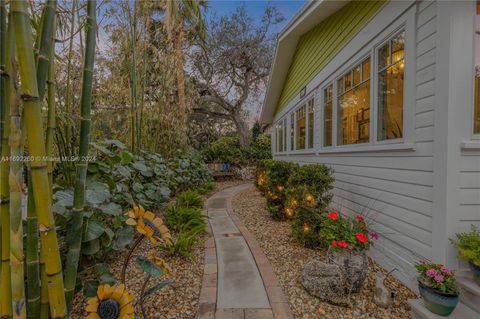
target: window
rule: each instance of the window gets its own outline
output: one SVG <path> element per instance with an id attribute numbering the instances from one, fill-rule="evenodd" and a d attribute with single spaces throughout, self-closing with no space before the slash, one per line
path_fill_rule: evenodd
<path id="1" fill-rule="evenodd" d="M 377 131 L 377 141 L 403 138 L 403 98 L 405 54 L 404 55 L 405 32 L 403 31 L 394 37 L 378 49 L 378 108 Z"/>
<path id="2" fill-rule="evenodd" d="M 478 1 L 476 5 L 475 30 L 475 74 L 474 91 L 474 95 L 473 130 L 473 134 L 480 134 L 480 4 Z"/>
<path id="3" fill-rule="evenodd" d="M 283 128 L 283 140 L 284 142 L 283 147 L 283 151 L 287 151 L 287 118 L 285 117 L 282 122 Z"/>
<path id="4" fill-rule="evenodd" d="M 343 145 L 365 143 L 369 142 L 370 132 L 370 72 L 364 72 L 370 70 L 370 57 L 369 57 L 353 68 L 337 80 L 338 112 L 338 133 L 337 145 Z"/>
<path id="5" fill-rule="evenodd" d="M 324 125 L 323 126 L 323 146 L 325 147 L 332 146 L 332 134 L 333 126 L 332 128 L 333 120 L 333 85 L 331 84 L 326 88 L 324 89 L 323 94 L 324 107 L 323 112 L 324 113 L 323 120 Z"/>
<path id="6" fill-rule="evenodd" d="M 279 122 L 275 127 L 276 133 L 276 151 L 279 152 L 284 152 L 288 149 L 286 148 L 287 136 L 287 125 L 286 118 L 285 118 Z"/>
<path id="7" fill-rule="evenodd" d="M 306 105 L 302 105 L 296 112 L 296 150 L 298 150 L 305 149 L 306 141 Z"/>
<path id="8" fill-rule="evenodd" d="M 308 148 L 313 148 L 314 146 L 314 101 L 312 98 L 308 103 Z"/>
<path id="9" fill-rule="evenodd" d="M 295 149 L 295 133 L 294 129 L 295 121 L 295 116 L 293 112 L 290 117 L 290 149 L 293 150 Z"/>

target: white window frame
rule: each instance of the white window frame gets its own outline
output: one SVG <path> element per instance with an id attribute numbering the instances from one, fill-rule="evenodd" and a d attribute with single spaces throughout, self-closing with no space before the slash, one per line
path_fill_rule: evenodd
<path id="1" fill-rule="evenodd" d="M 287 136 L 286 134 L 287 126 L 287 118 L 288 117 L 284 116 L 279 120 L 278 120 L 274 126 L 275 142 L 275 154 L 282 154 L 286 152 L 287 150 L 287 144 L 286 146 L 287 141 L 285 140 Z M 282 149 L 279 149 L 279 139 L 281 138 L 285 139 L 283 141 Z M 279 135 L 279 129 L 283 124 L 283 127 L 282 136 Z"/>
<path id="2" fill-rule="evenodd" d="M 325 149 L 333 149 L 336 144 L 336 139 L 335 134 L 336 130 L 335 115 L 336 111 L 335 108 L 335 104 L 337 100 L 335 93 L 337 90 L 335 80 L 327 83 L 321 88 L 320 97 L 320 103 L 321 107 L 320 108 L 321 112 L 320 119 L 321 122 L 320 127 L 321 127 L 320 134 L 320 148 Z M 331 131 L 332 137 L 332 146 L 325 146 L 325 120 L 324 122 L 325 114 L 325 90 L 330 86 L 332 86 L 332 133 Z"/>
<path id="3" fill-rule="evenodd" d="M 292 110 L 287 113 L 288 117 L 292 120 L 292 115 L 293 113 L 294 125 L 293 123 L 294 131 L 294 145 L 290 147 L 290 153 L 296 154 L 313 153 L 315 152 L 315 138 L 314 143 L 312 148 L 308 148 L 308 141 L 309 137 L 308 130 L 309 121 L 308 114 L 308 104 L 312 99 L 313 103 L 313 112 L 314 110 L 313 119 L 314 123 L 313 132 L 313 139 L 316 131 L 316 122 L 315 124 L 316 112 L 315 108 L 316 102 L 314 90 L 292 108 Z M 305 112 L 306 122 L 305 120 L 306 129 L 305 148 L 296 150 L 297 138 L 297 111 L 303 106 L 305 106 Z"/>

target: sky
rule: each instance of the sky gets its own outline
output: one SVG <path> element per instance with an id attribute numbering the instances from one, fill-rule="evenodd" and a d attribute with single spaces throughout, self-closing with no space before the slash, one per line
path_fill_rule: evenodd
<path id="1" fill-rule="evenodd" d="M 300 9 L 305 4 L 306 0 L 281 0 L 271 1 L 251 0 L 243 1 L 221 0 L 210 0 L 208 3 L 207 17 L 215 14 L 219 16 L 227 15 L 234 12 L 237 7 L 244 5 L 248 14 L 253 17 L 260 19 L 263 15 L 265 8 L 269 5 L 275 6 L 284 17 L 286 19 L 274 28 L 271 32 L 279 32 Z"/>

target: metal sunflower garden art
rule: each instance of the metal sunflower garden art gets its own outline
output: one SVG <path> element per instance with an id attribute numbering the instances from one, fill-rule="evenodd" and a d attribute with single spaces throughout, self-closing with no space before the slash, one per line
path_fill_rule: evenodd
<path id="1" fill-rule="evenodd" d="M 105 284 L 98 287 L 96 296 L 89 299 L 87 303 L 86 310 L 88 314 L 86 318 L 89 319 L 125 319 L 134 318 L 135 313 L 133 304 L 134 298 L 127 290 L 124 284 L 112 286 Z"/>

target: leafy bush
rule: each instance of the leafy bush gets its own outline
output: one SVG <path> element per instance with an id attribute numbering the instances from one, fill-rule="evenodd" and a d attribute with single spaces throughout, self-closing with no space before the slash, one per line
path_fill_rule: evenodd
<path id="1" fill-rule="evenodd" d="M 456 234 L 456 239 L 451 241 L 459 252 L 459 258 L 470 262 L 479 267 L 480 267 L 480 233 L 477 226 L 471 225 L 471 231 L 462 233 Z"/>
<path id="2" fill-rule="evenodd" d="M 260 134 L 257 138 L 252 141 L 250 145 L 245 151 L 247 157 L 250 161 L 255 160 L 255 161 L 268 159 L 272 159 L 271 150 L 271 135 L 263 133 L 265 134 Z"/>
<path id="3" fill-rule="evenodd" d="M 267 189 L 268 184 L 268 180 L 267 169 L 273 160 L 269 159 L 263 159 L 265 160 L 261 160 L 257 161 L 256 165 L 255 176 L 255 184 L 256 186 L 262 194 L 264 196 Z"/>
<path id="4" fill-rule="evenodd" d="M 199 225 L 203 225 L 204 229 L 206 225 L 204 218 L 200 209 L 193 207 L 183 207 L 173 206 L 166 209 L 164 214 L 165 222 L 169 228 L 175 231 L 188 230 L 196 227 Z"/>
<path id="5" fill-rule="evenodd" d="M 285 210 L 286 198 L 285 194 L 288 180 L 290 175 L 296 170 L 298 169 L 298 165 L 293 163 L 273 160 L 266 163 L 266 186 L 265 186 L 267 202 L 267 208 L 273 219 L 281 219 L 285 217 Z"/>
<path id="6" fill-rule="evenodd" d="M 181 207 L 187 207 L 202 208 L 203 206 L 203 198 L 196 191 L 190 190 L 191 191 L 186 191 L 180 194 L 177 199 L 177 205 Z"/>
<path id="7" fill-rule="evenodd" d="M 83 237 L 82 254 L 92 257 L 101 258 L 104 253 L 112 249 L 117 250 L 123 250 L 132 242 L 134 235 L 133 228 L 124 225 L 126 218 L 122 213 L 133 205 L 140 205 L 149 210 L 154 210 L 159 208 L 167 202 L 172 194 L 202 185 L 211 181 L 211 172 L 199 156 L 185 154 L 167 161 L 160 154 L 144 152 L 138 155 L 132 154 L 123 143 L 115 140 L 107 140 L 97 144 L 91 143 L 94 149 L 92 153 L 96 160 L 88 164 L 88 170 L 86 190 L 85 215 L 86 219 Z M 64 181 L 68 180 L 60 175 L 56 179 L 53 210 L 56 214 L 58 224 L 63 225 L 59 240 L 62 243 L 69 240 L 69 236 L 73 233 L 67 228 L 72 214 L 73 198 L 73 188 Z"/>
<path id="8" fill-rule="evenodd" d="M 300 243 L 307 247 L 316 247 L 320 245 L 320 239 L 319 234 L 321 226 L 323 219 L 321 212 L 320 212 L 308 207 L 299 207 L 296 217 L 293 221 L 292 226 L 292 234 L 295 240 Z"/>
<path id="9" fill-rule="evenodd" d="M 204 195 L 205 195 L 209 194 L 215 190 L 215 183 L 211 182 L 205 182 L 205 183 L 197 187 L 196 190 L 199 194 Z"/>

